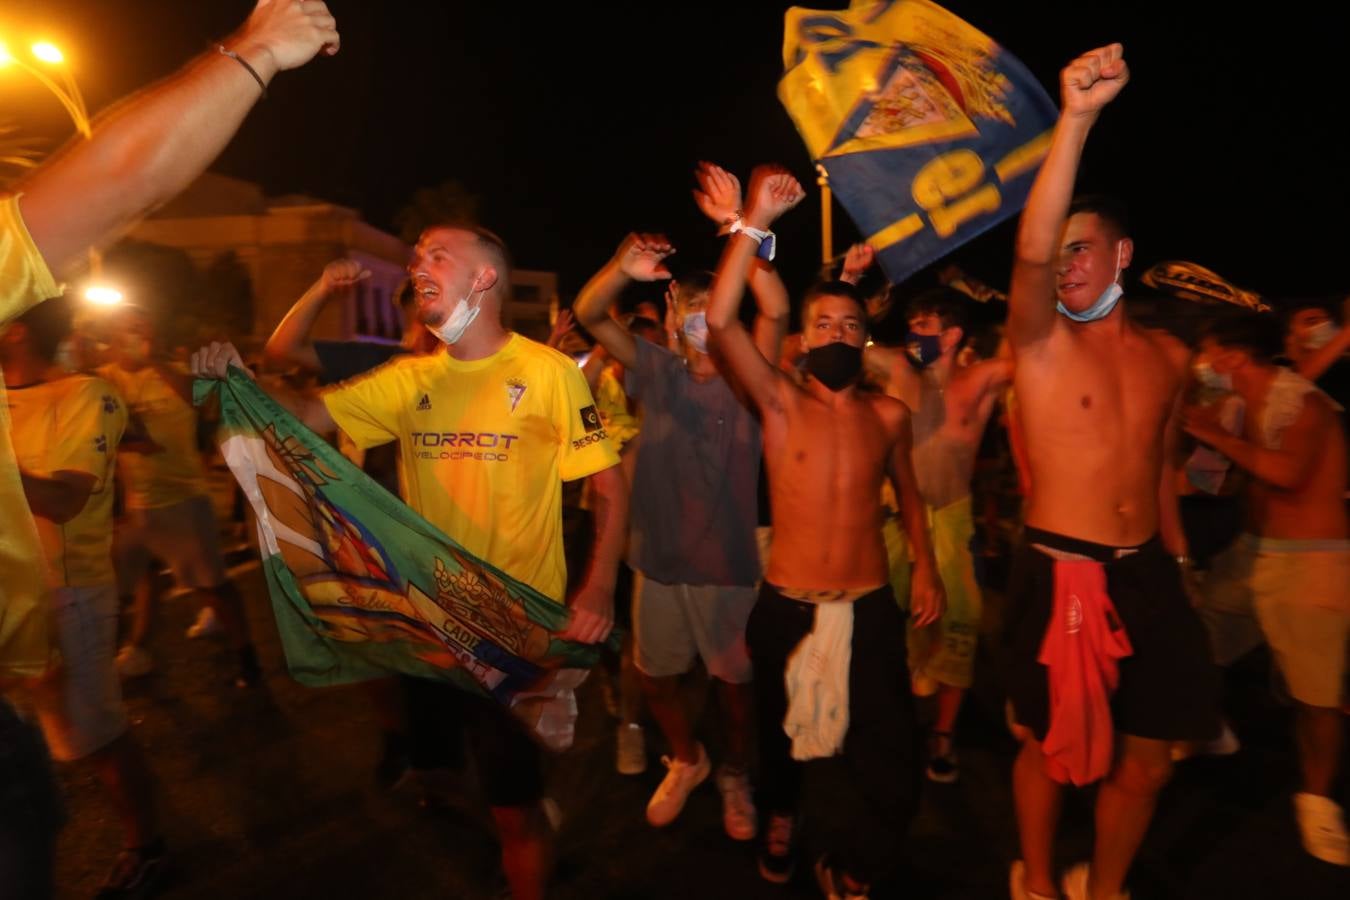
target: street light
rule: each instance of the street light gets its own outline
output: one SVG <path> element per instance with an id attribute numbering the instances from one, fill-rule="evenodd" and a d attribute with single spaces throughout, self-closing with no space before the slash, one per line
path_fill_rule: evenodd
<path id="1" fill-rule="evenodd" d="M 32 45 L 31 51 L 36 58 L 46 63 L 56 65 L 61 64 L 64 60 L 64 56 L 58 48 L 49 42 L 37 42 Z"/>
<path id="2" fill-rule="evenodd" d="M 82 95 L 61 50 L 50 42 L 40 41 L 31 45 L 30 51 L 34 58 L 48 66 L 56 67 L 62 80 L 60 84 L 38 66 L 29 63 L 10 52 L 4 43 L 0 41 L 0 67 L 14 65 L 31 75 L 56 96 L 74 123 L 77 130 L 86 140 L 92 137 L 92 127 Z M 101 271 L 101 255 L 92 246 L 89 250 L 90 270 L 97 277 Z"/>
<path id="3" fill-rule="evenodd" d="M 13 65 L 28 73 L 55 95 L 71 118 L 80 134 L 87 138 L 91 136 L 92 131 L 83 98 L 59 48 L 49 42 L 37 42 L 31 46 L 30 51 L 35 59 L 49 66 L 59 66 L 60 84 L 40 67 L 32 64 L 11 52 L 4 44 L 0 42 L 0 66 Z"/>
<path id="4" fill-rule="evenodd" d="M 85 289 L 84 296 L 86 300 L 93 304 L 101 306 L 113 306 L 121 303 L 124 298 L 123 293 L 115 288 L 104 285 L 91 285 Z"/>

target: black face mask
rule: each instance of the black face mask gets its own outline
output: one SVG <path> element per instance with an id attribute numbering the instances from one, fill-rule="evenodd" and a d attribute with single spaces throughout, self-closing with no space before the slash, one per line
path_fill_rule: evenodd
<path id="1" fill-rule="evenodd" d="M 835 342 L 807 350 L 805 363 L 806 371 L 830 390 L 836 392 L 857 381 L 862 367 L 862 348 L 839 342 Z"/>

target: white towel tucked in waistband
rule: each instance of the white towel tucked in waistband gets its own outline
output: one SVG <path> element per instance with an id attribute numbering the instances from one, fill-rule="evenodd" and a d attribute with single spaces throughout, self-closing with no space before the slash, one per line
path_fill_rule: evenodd
<path id="1" fill-rule="evenodd" d="M 835 756 L 841 751 L 848 726 L 849 693 L 848 689 L 853 625 L 853 604 L 846 602 L 817 604 L 813 629 L 798 645 L 789 658 L 784 673 L 788 707 L 783 726 L 792 743 L 792 757 L 800 761 Z"/>

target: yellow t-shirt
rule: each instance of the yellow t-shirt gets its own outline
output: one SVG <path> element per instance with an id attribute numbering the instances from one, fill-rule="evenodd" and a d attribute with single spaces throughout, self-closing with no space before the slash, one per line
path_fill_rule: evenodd
<path id="1" fill-rule="evenodd" d="M 0 377 L 0 677 L 31 677 L 43 673 L 50 659 L 52 645 L 46 596 L 47 584 L 40 541 L 24 495 L 11 441 L 7 398 Z M 0 197 L 0 326 L 42 301 L 59 294 L 57 285 L 21 219 L 17 196 Z"/>
<path id="2" fill-rule="evenodd" d="M 636 413 L 629 411 L 628 397 L 612 368 L 608 367 L 601 372 L 597 382 L 596 399 L 602 421 L 611 439 L 619 451 L 640 432 L 641 421 L 640 407 Z"/>
<path id="3" fill-rule="evenodd" d="M 164 507 L 207 493 L 205 472 L 197 445 L 197 413 L 153 367 L 147 365 L 135 372 L 129 372 L 114 363 L 98 368 L 98 374 L 113 384 L 124 399 L 129 412 L 140 420 L 151 439 L 164 449 L 151 453 L 123 451 L 118 456 L 119 474 L 123 482 L 127 509 L 152 509 Z"/>
<path id="4" fill-rule="evenodd" d="M 464 363 L 445 353 L 403 357 L 326 392 L 323 398 L 335 422 L 363 449 L 398 439 L 404 497 L 411 507 L 475 555 L 560 602 L 567 582 L 562 538 L 561 485 L 615 465 L 618 461 L 582 374 L 571 358 L 513 333 L 502 349 L 488 358 Z"/>
<path id="5" fill-rule="evenodd" d="M 47 563 L 58 586 L 80 587 L 114 583 L 115 579 L 111 556 L 114 483 L 113 478 L 117 445 L 125 428 L 127 413 L 115 389 L 105 380 L 84 375 L 74 375 L 9 391 L 14 446 L 21 469 L 44 477 L 66 469 L 93 475 L 96 484 L 84 508 L 64 525 L 35 516 Z"/>

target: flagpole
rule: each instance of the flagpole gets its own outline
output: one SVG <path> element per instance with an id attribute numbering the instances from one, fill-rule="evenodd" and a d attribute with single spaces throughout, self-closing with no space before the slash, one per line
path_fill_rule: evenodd
<path id="1" fill-rule="evenodd" d="M 819 176 L 817 183 L 821 189 L 821 219 L 822 263 L 828 265 L 832 260 L 832 199 L 827 172 L 823 165 L 817 164 L 816 168 Z"/>

